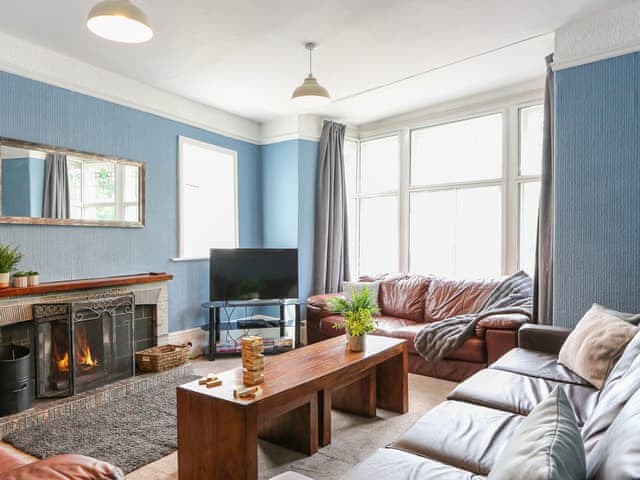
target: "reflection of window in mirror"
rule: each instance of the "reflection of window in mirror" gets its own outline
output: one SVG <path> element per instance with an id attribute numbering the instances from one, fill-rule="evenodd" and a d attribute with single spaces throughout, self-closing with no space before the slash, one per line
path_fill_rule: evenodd
<path id="1" fill-rule="evenodd" d="M 138 221 L 139 174 L 137 166 L 123 164 L 100 160 L 93 160 L 67 156 L 71 213 L 71 218 L 90 220 L 112 220 Z"/>

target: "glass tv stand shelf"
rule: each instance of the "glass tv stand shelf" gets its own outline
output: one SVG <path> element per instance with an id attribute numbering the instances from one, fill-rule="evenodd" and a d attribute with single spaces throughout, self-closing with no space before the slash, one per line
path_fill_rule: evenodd
<path id="1" fill-rule="evenodd" d="M 279 299 L 261 300 L 233 301 L 219 301 L 205 302 L 201 306 L 209 311 L 209 317 L 208 326 L 202 327 L 208 330 L 209 340 L 209 360 L 215 360 L 216 356 L 224 354 L 240 354 L 240 342 L 234 340 L 230 343 L 221 343 L 221 331 L 240 330 L 254 330 L 270 328 L 279 328 L 280 338 L 265 338 L 265 353 L 277 353 L 301 346 L 301 331 L 300 308 L 301 303 L 299 299 Z M 250 308 L 261 307 L 272 307 L 279 306 L 279 318 L 271 320 L 248 318 L 246 314 Z M 233 312 L 238 309 L 244 309 L 246 315 L 240 319 L 233 319 Z M 293 306 L 294 314 L 293 319 L 286 319 L 287 306 Z M 290 339 L 284 336 L 288 327 L 294 327 L 294 338 Z M 231 314 L 227 314 L 226 319 L 222 319 L 222 311 L 227 312 L 231 309 Z"/>

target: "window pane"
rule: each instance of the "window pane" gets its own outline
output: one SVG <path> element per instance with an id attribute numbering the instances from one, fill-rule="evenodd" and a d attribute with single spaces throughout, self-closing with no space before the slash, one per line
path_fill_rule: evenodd
<path id="1" fill-rule="evenodd" d="M 124 202 L 137 202 L 138 198 L 139 189 L 138 185 L 139 179 L 139 169 L 140 168 L 128 165 L 124 165 L 124 173 Z M 134 220 L 138 220 L 135 217 Z"/>
<path id="2" fill-rule="evenodd" d="M 90 206 L 86 207 L 84 211 L 84 216 L 81 218 L 92 220 L 110 220 L 112 221 L 116 219 L 115 212 L 115 206 L 105 205 L 101 206 Z"/>
<path id="3" fill-rule="evenodd" d="M 181 218 L 183 233 L 182 255 L 186 257 L 203 258 L 209 257 L 209 248 L 232 248 L 237 246 L 236 235 L 237 222 L 236 215 L 236 191 L 235 156 L 232 152 L 228 152 L 196 144 L 185 142 L 182 147 L 182 195 Z"/>
<path id="4" fill-rule="evenodd" d="M 520 215 L 519 238 L 519 268 L 524 270 L 532 276 L 534 272 L 534 265 L 537 236 L 537 228 L 538 208 L 540 192 L 540 182 L 528 182 L 520 185 Z"/>
<path id="5" fill-rule="evenodd" d="M 356 247 L 357 249 L 356 221 L 356 202 L 355 198 L 357 185 L 357 155 L 358 143 L 346 139 L 344 153 L 346 185 L 347 193 L 347 213 L 350 259 L 350 272 L 353 279 L 357 274 L 356 270 L 357 260 Z"/>
<path id="6" fill-rule="evenodd" d="M 362 193 L 375 193 L 397 191 L 399 187 L 399 138 L 395 136 L 368 141 L 361 143 L 361 181 L 360 185 Z"/>
<path id="7" fill-rule="evenodd" d="M 83 171 L 84 203 L 91 203 L 115 202 L 115 164 L 111 163 L 88 162 L 84 162 Z"/>
<path id="8" fill-rule="evenodd" d="M 359 274 L 385 273 L 398 271 L 399 253 L 398 200 L 397 196 L 364 199 L 360 200 L 360 236 L 359 249 L 360 263 Z"/>
<path id="9" fill-rule="evenodd" d="M 67 162 L 69 185 L 69 193 L 71 206 L 71 210 L 70 214 L 71 218 L 82 218 L 82 211 L 81 207 L 82 201 L 82 163 L 68 158 Z"/>
<path id="10" fill-rule="evenodd" d="M 520 175 L 541 175 L 543 130 L 543 123 L 544 117 L 543 106 L 539 105 L 520 109 L 520 166 L 519 171 Z"/>
<path id="11" fill-rule="evenodd" d="M 464 278 L 483 277 L 494 277 L 500 275 L 502 233 L 501 188 L 497 186 L 428 192 L 412 193 L 410 199 L 410 268 L 412 272 Z"/>
<path id="12" fill-rule="evenodd" d="M 429 185 L 500 178 L 502 174 L 502 155 L 503 137 L 502 114 L 487 116 L 413 131 L 411 137 L 411 185 Z"/>

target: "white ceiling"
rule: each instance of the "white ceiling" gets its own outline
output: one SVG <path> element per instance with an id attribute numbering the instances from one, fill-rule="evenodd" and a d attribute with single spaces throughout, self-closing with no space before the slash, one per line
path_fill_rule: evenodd
<path id="1" fill-rule="evenodd" d="M 307 72 L 307 54 L 302 46 L 305 41 L 316 41 L 319 45 L 314 57 L 314 74 L 331 93 L 333 102 L 318 112 L 358 125 L 456 98 L 544 76 L 544 56 L 553 50 L 553 31 L 572 20 L 623 3 L 627 0 L 326 0 L 317 3 L 295 0 L 134 0 L 150 17 L 156 35 L 150 43 L 139 45 L 118 45 L 93 36 L 85 27 L 86 14 L 97 0 L 33 0 L 10 3 L 0 14 L 0 31 L 164 90 L 260 122 L 295 112 L 288 97 Z"/>

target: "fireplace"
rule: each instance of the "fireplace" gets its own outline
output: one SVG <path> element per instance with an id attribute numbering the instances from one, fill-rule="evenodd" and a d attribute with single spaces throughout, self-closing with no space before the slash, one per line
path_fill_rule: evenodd
<path id="1" fill-rule="evenodd" d="M 73 395 L 134 375 L 134 295 L 129 295 L 99 297 L 68 303 L 34 304 L 33 318 L 36 324 L 37 340 L 36 376 L 37 380 L 37 397 L 44 398 Z"/>

